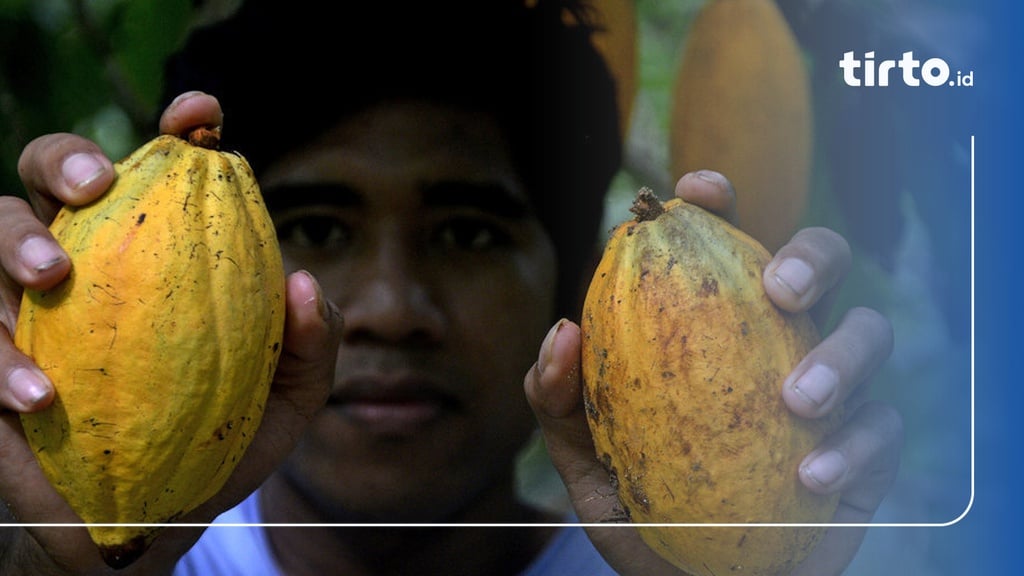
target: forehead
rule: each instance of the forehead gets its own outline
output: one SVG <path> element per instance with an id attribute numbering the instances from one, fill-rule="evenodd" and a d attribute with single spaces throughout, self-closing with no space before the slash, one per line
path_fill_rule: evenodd
<path id="1" fill-rule="evenodd" d="M 494 119 L 484 113 L 416 101 L 398 101 L 377 104 L 341 121 L 313 142 L 297 149 L 269 167 L 260 178 L 264 186 L 335 181 L 366 189 L 407 186 L 414 181 L 421 185 L 425 182 L 452 180 L 476 181 L 497 183 L 516 193 L 523 193 L 521 179 L 515 167 L 507 139 Z"/>

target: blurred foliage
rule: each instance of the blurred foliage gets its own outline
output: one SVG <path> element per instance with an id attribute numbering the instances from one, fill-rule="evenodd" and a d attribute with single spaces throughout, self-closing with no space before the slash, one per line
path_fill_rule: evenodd
<path id="1" fill-rule="evenodd" d="M 22 193 L 15 167 L 22 148 L 34 137 L 51 132 L 71 131 L 93 139 L 113 158 L 123 157 L 152 133 L 163 85 L 163 64 L 166 56 L 178 48 L 192 26 L 231 11 L 238 1 L 223 0 L 0 0 L 0 189 L 0 193 Z"/>

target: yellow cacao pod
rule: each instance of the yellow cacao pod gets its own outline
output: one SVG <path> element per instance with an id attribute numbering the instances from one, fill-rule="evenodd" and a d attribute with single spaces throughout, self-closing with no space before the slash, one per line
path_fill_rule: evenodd
<path id="1" fill-rule="evenodd" d="M 647 544 L 675 566 L 699 576 L 786 574 L 807 555 L 823 534 L 824 527 L 649 526 L 643 524 L 707 524 L 826 523 L 833 517 L 838 497 L 816 495 L 805 488 L 798 478 L 799 462 L 840 422 L 838 413 L 821 420 L 806 420 L 789 413 L 780 391 L 785 377 L 818 341 L 817 331 L 807 314 L 789 314 L 774 306 L 763 289 L 762 274 L 770 256 L 760 244 L 724 220 L 678 198 L 662 204 L 645 188 L 632 209 L 639 215 L 614 229 L 586 296 L 581 325 L 585 409 L 598 457 L 610 472 L 626 512 Z"/>
<path id="2" fill-rule="evenodd" d="M 259 425 L 282 344 L 284 317 L 284 271 L 275 232 L 251 169 L 242 156 L 194 145 L 179 137 L 164 135 L 152 140 L 115 165 L 117 177 L 110 190 L 98 200 L 82 207 L 64 206 L 49 228 L 71 259 L 71 275 L 53 289 L 24 291 L 14 341 L 50 377 L 57 392 L 51 407 L 21 417 L 24 433 L 45 475 L 85 523 L 107 564 L 117 567 L 129 564 L 149 546 L 163 524 L 175 520 L 216 494 L 238 463 Z"/>
<path id="3" fill-rule="evenodd" d="M 687 34 L 673 90 L 669 144 L 672 173 L 678 175 L 698 169 L 713 169 L 726 175 L 737 189 L 737 212 L 740 226 L 772 252 L 786 243 L 797 228 L 807 208 L 813 153 L 813 114 L 807 66 L 795 38 L 774 0 L 708 0 L 699 10 Z"/>

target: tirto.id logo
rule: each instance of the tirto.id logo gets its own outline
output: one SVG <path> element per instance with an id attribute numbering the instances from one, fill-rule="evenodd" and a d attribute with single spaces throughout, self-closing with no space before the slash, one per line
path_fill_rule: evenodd
<path id="1" fill-rule="evenodd" d="M 921 86 L 922 82 L 928 86 L 973 87 L 973 71 L 962 72 L 958 70 L 953 74 L 947 62 L 941 58 L 933 57 L 923 62 L 915 58 L 912 51 L 904 52 L 899 60 L 888 59 L 876 62 L 874 50 L 864 53 L 863 59 L 856 59 L 854 51 L 846 51 L 838 66 L 842 69 L 844 82 L 850 87 L 888 87 L 891 81 L 901 81 L 905 85 L 911 87 Z"/>

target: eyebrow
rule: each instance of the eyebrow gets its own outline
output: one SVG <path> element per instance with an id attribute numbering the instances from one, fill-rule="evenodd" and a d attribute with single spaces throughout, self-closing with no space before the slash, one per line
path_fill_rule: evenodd
<path id="1" fill-rule="evenodd" d="M 450 180 L 425 183 L 421 187 L 421 199 L 425 208 L 466 208 L 478 210 L 504 218 L 517 219 L 527 217 L 532 211 L 529 200 L 497 182 L 477 182 Z M 341 207 L 357 207 L 365 202 L 364 195 L 353 187 L 342 183 L 287 183 L 266 187 L 263 192 L 264 200 L 269 210 L 276 211 L 298 206 L 323 204 Z"/>

